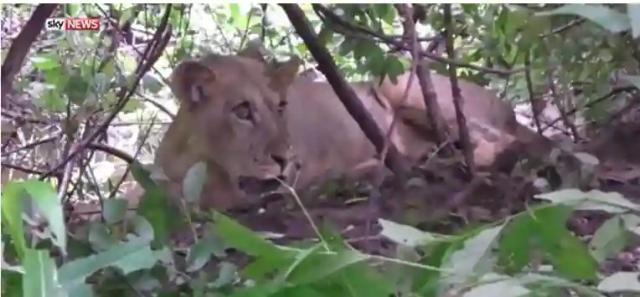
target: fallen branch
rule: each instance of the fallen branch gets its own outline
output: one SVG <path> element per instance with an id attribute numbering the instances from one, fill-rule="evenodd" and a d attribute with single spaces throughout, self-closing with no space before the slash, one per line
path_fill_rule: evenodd
<path id="1" fill-rule="evenodd" d="M 385 137 L 354 91 L 347 83 L 345 79 L 338 73 L 336 64 L 327 50 L 318 42 L 316 34 L 312 29 L 302 10 L 296 4 L 280 4 L 298 34 L 303 40 L 307 47 L 318 64 L 318 69 L 322 72 L 344 106 L 357 123 L 367 137 L 374 145 L 379 154 L 383 151 L 385 143 Z M 407 167 L 402 160 L 397 148 L 391 144 L 388 151 L 385 160 L 385 165 L 394 172 L 398 173 L 406 171 Z"/>

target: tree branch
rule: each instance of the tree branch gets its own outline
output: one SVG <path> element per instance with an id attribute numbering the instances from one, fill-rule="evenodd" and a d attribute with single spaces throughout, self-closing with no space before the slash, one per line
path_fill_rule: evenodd
<path id="1" fill-rule="evenodd" d="M 98 136 L 106 130 L 117 115 L 126 105 L 129 100 L 134 93 L 141 80 L 144 75 L 153 65 L 162 54 L 171 36 L 171 29 L 168 25 L 168 21 L 171 10 L 171 4 L 168 5 L 160 25 L 156 31 L 153 40 L 148 45 L 135 71 L 136 75 L 130 88 L 124 87 L 119 92 L 119 99 L 114 109 L 100 125 L 89 135 L 78 144 L 74 145 L 74 149 L 63 161 L 58 164 L 46 174 L 42 178 L 46 177 L 52 173 L 57 171 L 94 141 Z"/>
<path id="2" fill-rule="evenodd" d="M 12 86 L 15 75 L 19 72 L 23 64 L 25 58 L 31 46 L 41 32 L 46 20 L 53 12 L 56 8 L 58 4 L 39 4 L 34 11 L 31 17 L 27 22 L 19 34 L 14 40 L 11 45 L 1 68 L 1 87 L 2 91 L 0 96 L 3 102 L 7 94 L 13 91 Z"/>
<path id="3" fill-rule="evenodd" d="M 335 28 L 337 25 L 353 32 L 359 32 L 374 37 L 387 44 L 395 47 L 395 48 L 407 51 L 411 51 L 411 47 L 406 44 L 405 39 L 399 40 L 359 26 L 351 23 L 343 19 L 334 13 L 329 9 L 319 4 L 313 4 L 313 7 L 316 12 L 322 19 L 326 19 L 331 22 L 324 22 Z M 473 69 L 485 73 L 489 73 L 504 76 L 509 76 L 515 73 L 521 72 L 525 68 L 521 68 L 509 70 L 503 70 L 479 66 L 465 63 L 448 58 L 444 58 L 426 51 L 419 52 L 420 56 L 428 58 L 444 64 L 455 65 L 459 67 Z M 346 35 L 346 31 L 342 33 Z"/>
<path id="4" fill-rule="evenodd" d="M 385 143 L 385 139 L 383 134 L 354 91 L 347 83 L 343 77 L 338 73 L 336 64 L 327 50 L 318 42 L 316 34 L 309 24 L 303 11 L 296 4 L 280 4 L 284 10 L 299 36 L 301 37 L 314 58 L 318 63 L 318 68 L 325 76 L 337 95 L 339 99 L 357 123 L 367 137 L 374 144 L 379 154 L 383 151 Z M 404 172 L 407 166 L 403 162 L 399 153 L 394 145 L 390 145 L 385 159 L 385 163 L 394 173 Z"/>
<path id="5" fill-rule="evenodd" d="M 460 140 L 466 161 L 472 176 L 475 176 L 475 162 L 468 129 L 465 116 L 463 112 L 463 100 L 459 86 L 456 70 L 456 65 L 450 63 L 449 68 L 449 73 L 451 84 L 452 94 L 458 127 Z M 444 4 L 444 21 L 446 28 L 446 51 L 448 56 L 451 60 L 455 59 L 455 55 L 453 43 L 453 22 L 451 12 L 451 4 Z"/>
<path id="6" fill-rule="evenodd" d="M 566 116 L 571 116 L 581 109 L 589 108 L 602 102 L 606 100 L 610 97 L 623 92 L 630 92 L 639 90 L 634 86 L 627 86 L 623 87 L 613 88 L 610 92 L 594 100 L 587 103 L 580 107 L 576 107 L 566 113 Z M 555 119 L 542 128 L 542 132 L 551 127 L 562 119 L 562 116 Z"/>
<path id="7" fill-rule="evenodd" d="M 430 70 L 422 63 L 417 62 L 415 70 L 418 78 L 426 109 L 427 123 L 432 127 L 434 127 L 437 144 L 442 144 L 447 142 L 448 129 L 442 116 L 441 109 L 437 100 L 437 95 L 433 87 Z M 408 39 L 412 40 L 411 49 L 412 58 L 417 61 L 422 60 L 418 53 L 423 51 L 420 44 L 417 40 L 417 34 L 415 28 L 415 24 L 413 20 L 413 8 L 407 4 L 396 4 L 396 8 L 403 17 L 403 25 L 405 34 Z"/>

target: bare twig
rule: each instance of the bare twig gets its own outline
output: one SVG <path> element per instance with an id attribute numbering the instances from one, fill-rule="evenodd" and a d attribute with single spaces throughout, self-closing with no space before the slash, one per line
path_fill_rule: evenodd
<path id="1" fill-rule="evenodd" d="M 119 93 L 119 99 L 113 111 L 107 117 L 88 137 L 84 138 L 81 142 L 74 146 L 74 150 L 61 162 L 53 168 L 50 172 L 54 172 L 61 168 L 96 139 L 99 135 L 105 131 L 120 111 L 124 108 L 136 89 L 145 73 L 149 70 L 156 61 L 162 54 L 171 36 L 171 31 L 168 27 L 168 21 L 171 9 L 171 4 L 168 4 L 165 14 L 154 36 L 154 42 L 149 44 L 143 56 L 135 71 L 136 75 L 130 88 L 123 87 Z M 47 173 L 42 178 L 47 177 L 51 173 Z"/>
<path id="2" fill-rule="evenodd" d="M 459 133 L 459 136 L 465 158 L 471 174 L 474 177 L 476 172 L 473 153 L 473 149 L 471 145 L 470 137 L 465 116 L 463 112 L 463 100 L 459 86 L 456 70 L 456 65 L 450 63 L 449 68 L 449 73 L 451 84 L 452 94 L 455 110 Z M 451 12 L 451 4 L 444 4 L 444 22 L 446 26 L 446 49 L 448 57 L 452 60 L 455 60 L 455 55 L 453 43 L 453 22 Z"/>
<path id="3" fill-rule="evenodd" d="M 12 92 L 12 86 L 15 75 L 19 72 L 23 64 L 25 58 L 28 53 L 31 46 L 41 32 L 46 20 L 53 12 L 56 8 L 58 4 L 39 4 L 35 9 L 32 15 L 16 38 L 15 38 L 6 55 L 1 70 L 1 98 L 3 102 L 7 94 Z"/>
<path id="4" fill-rule="evenodd" d="M 245 26 L 243 36 L 242 34 L 241 40 L 239 46 L 239 50 L 242 50 L 246 41 L 248 36 L 248 32 L 253 14 L 254 10 L 250 8 L 249 13 L 249 14 L 247 18 L 247 22 Z"/>
<path id="5" fill-rule="evenodd" d="M 430 70 L 423 63 L 417 63 L 415 70 L 417 74 L 423 97 L 423 100 L 427 111 L 425 115 L 430 126 L 434 127 L 437 145 L 447 142 L 448 129 L 442 116 L 441 110 L 437 99 L 437 95 L 433 88 L 433 84 L 431 80 Z M 422 58 L 417 54 L 422 51 L 421 45 L 417 40 L 417 36 L 413 19 L 413 9 L 407 4 L 396 4 L 396 8 L 403 17 L 403 25 L 406 35 L 411 38 L 412 42 L 411 49 L 412 58 L 419 61 Z M 434 47 L 438 46 L 434 43 Z M 409 92 L 408 89 L 404 91 Z"/>
<path id="6" fill-rule="evenodd" d="M 531 76 L 531 68 L 530 57 L 531 55 L 529 49 L 525 54 L 524 64 L 526 68 L 525 73 L 525 77 L 527 88 L 529 95 L 529 99 L 532 111 L 532 114 L 537 131 L 540 134 L 542 134 L 540 121 L 539 116 L 541 101 L 536 96 L 533 88 L 533 84 Z"/>
<path id="7" fill-rule="evenodd" d="M 590 108 L 604 101 L 613 96 L 623 92 L 630 92 L 639 90 L 634 86 L 626 86 L 624 87 L 614 88 L 606 94 L 598 98 L 587 103 L 580 107 L 576 107 L 566 113 L 567 116 L 571 116 L 577 112 L 582 109 Z M 558 117 L 542 128 L 543 133 L 547 129 L 551 127 L 562 119 L 562 117 Z"/>
<path id="8" fill-rule="evenodd" d="M 155 114 L 153 118 L 152 117 L 152 122 L 148 127 L 144 133 L 142 137 L 141 145 L 138 147 L 132 159 L 135 160 L 139 154 L 147 140 L 154 125 L 154 123 L 156 118 Z M 126 168 L 124 173 L 118 182 L 117 182 L 109 196 L 109 200 L 115 197 L 115 195 L 122 184 L 125 180 L 131 169 L 131 165 L 132 165 L 134 161 L 131 161 Z"/>
<path id="9" fill-rule="evenodd" d="M 99 5 L 96 5 L 97 9 L 101 11 L 101 12 L 105 18 L 119 34 L 124 35 L 118 24 L 118 21 L 111 18 L 107 12 L 102 9 Z M 151 70 L 153 70 L 156 75 L 160 78 L 165 85 L 170 85 L 169 81 L 155 66 L 151 66 Z M 136 46 L 129 47 L 132 49 L 143 59 L 146 57 Z M 156 36 L 155 36 L 148 42 L 154 42 Z M 147 48 L 151 45 L 147 44 Z M 157 30 L 156 32 L 155 34 L 157 34 Z M 146 9 L 145 12 L 146 15 Z"/>
<path id="10" fill-rule="evenodd" d="M 304 13 L 297 5 L 291 4 L 280 4 L 284 10 L 299 36 L 303 39 L 307 47 L 319 65 L 318 68 L 325 76 L 337 95 L 339 99 L 370 141 L 374 144 L 379 154 L 383 150 L 385 139 L 383 134 L 354 91 L 347 83 L 345 79 L 338 73 L 336 64 L 327 50 L 318 42 L 316 34 L 312 29 L 308 22 Z M 406 171 L 407 167 L 402 160 L 400 155 L 397 149 L 394 145 L 390 145 L 387 158 L 385 163 L 392 171 L 397 173 Z"/>
<path id="11" fill-rule="evenodd" d="M 126 162 L 130 164 L 134 162 L 135 158 L 127 153 L 127 152 L 121 150 L 101 143 L 92 143 L 87 146 L 88 150 L 89 149 L 100 151 L 116 157 L 121 159 Z"/>
<path id="12" fill-rule="evenodd" d="M 565 107 L 562 103 L 556 89 L 555 83 L 553 77 L 553 71 L 550 71 L 548 77 L 548 81 L 551 94 L 554 104 L 558 109 L 563 122 L 566 127 L 568 127 L 573 137 L 574 141 L 578 141 L 580 137 L 576 127 L 572 121 L 571 121 L 567 115 Z"/>
<path id="13" fill-rule="evenodd" d="M 0 113 L 3 116 L 13 119 L 17 121 L 21 121 L 28 122 L 33 124 L 46 125 L 52 124 L 52 123 L 45 120 L 31 117 L 25 115 L 17 114 L 14 112 L 10 110 L 2 110 Z"/>
<path id="14" fill-rule="evenodd" d="M 35 147 L 44 144 L 57 140 L 60 136 L 59 132 L 56 135 L 42 139 L 35 141 L 12 150 L 11 151 L 3 152 L 1 156 L 4 157 L 15 153 Z"/>
<path id="15" fill-rule="evenodd" d="M 30 174 L 42 175 L 46 173 L 45 171 L 37 169 L 23 167 L 18 165 L 13 164 L 4 162 L 1 162 L 2 167 L 6 167 L 7 168 L 16 170 L 24 172 Z"/>
<path id="16" fill-rule="evenodd" d="M 136 92 L 136 94 L 142 98 L 143 100 L 148 102 L 166 114 L 173 120 L 176 118 L 175 114 L 170 111 L 164 106 L 158 102 L 153 99 L 152 99 L 140 92 Z"/>
<path id="17" fill-rule="evenodd" d="M 585 22 L 586 19 L 582 18 L 578 18 L 580 19 L 575 19 L 562 26 L 558 27 L 547 33 L 539 34 L 540 38 L 546 38 L 553 35 L 561 33 L 569 29 L 579 25 Z"/>
<path id="18" fill-rule="evenodd" d="M 387 44 L 392 45 L 399 49 L 410 51 L 411 47 L 406 44 L 405 40 L 399 40 L 356 25 L 349 22 L 334 13 L 329 9 L 319 4 L 313 4 L 314 9 L 321 19 L 325 19 L 331 21 L 326 23 L 336 29 L 343 28 L 353 32 L 353 31 L 363 33 L 366 35 L 372 36 Z M 455 65 L 462 68 L 467 68 L 479 71 L 483 73 L 489 73 L 504 76 L 508 76 L 523 71 L 523 68 L 508 70 L 504 70 L 496 69 L 465 63 L 447 58 L 441 57 L 425 51 L 419 52 L 420 56 L 434 60 L 444 64 Z M 344 34 L 350 33 L 343 30 L 339 30 Z"/>

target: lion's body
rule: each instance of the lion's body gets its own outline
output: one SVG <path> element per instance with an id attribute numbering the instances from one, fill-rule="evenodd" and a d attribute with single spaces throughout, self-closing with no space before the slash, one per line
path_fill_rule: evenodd
<path id="1" fill-rule="evenodd" d="M 178 196 L 182 179 L 189 168 L 198 161 L 207 161 L 209 169 L 209 180 L 203 196 L 205 206 L 225 208 L 247 201 L 239 184 L 239 176 L 256 176 L 260 178 L 279 175 L 270 156 L 286 157 L 287 164 L 298 164 L 297 170 L 288 171 L 281 165 L 280 171 L 291 183 L 297 176 L 295 187 L 303 189 L 334 174 L 349 176 L 358 165 L 375 158 L 375 149 L 335 94 L 331 86 L 325 82 L 316 82 L 303 77 L 294 80 L 295 73 L 290 66 L 280 77 L 281 84 L 271 84 L 274 80 L 260 61 L 239 57 L 221 57 L 188 64 L 176 72 L 174 89 L 182 101 L 178 116 L 167 132 L 157 154 L 157 161 L 169 179 L 173 194 Z M 433 149 L 432 139 L 413 128 L 426 114 L 419 85 L 415 79 L 407 102 L 401 102 L 408 74 L 400 77 L 397 86 L 387 80 L 378 86 L 371 83 L 357 83 L 351 84 L 362 102 L 385 134 L 395 113 L 403 109 L 410 116 L 400 120 L 392 135 L 392 140 L 401 153 L 414 160 L 424 156 Z M 501 101 L 491 92 L 477 85 L 462 81 L 461 88 L 465 101 L 465 111 L 475 146 L 475 154 L 479 164 L 489 166 L 497 154 L 513 142 L 520 128 L 509 105 Z M 432 79 L 444 117 L 450 126 L 455 126 L 455 111 L 452 104 L 449 80 L 444 76 L 433 74 Z M 245 100 L 257 119 L 254 123 L 238 120 L 233 108 L 239 100 Z M 203 65 L 214 73 L 215 79 L 202 79 L 202 73 L 209 74 Z M 277 110 L 278 100 L 287 100 L 286 109 Z M 204 88 L 204 94 L 192 93 L 202 91 L 194 86 Z"/>

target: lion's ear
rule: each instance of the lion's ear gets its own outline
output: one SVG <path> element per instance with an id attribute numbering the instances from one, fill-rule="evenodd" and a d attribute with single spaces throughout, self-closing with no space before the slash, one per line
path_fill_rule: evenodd
<path id="1" fill-rule="evenodd" d="M 199 61 L 189 60 L 180 63 L 173 72 L 171 82 L 171 88 L 174 93 L 180 100 L 181 104 L 186 104 L 191 107 L 200 103 L 207 99 L 204 91 L 206 84 L 211 83 L 216 79 L 214 72 L 208 67 Z"/>
<path id="2" fill-rule="evenodd" d="M 248 42 L 246 48 L 237 53 L 239 54 L 237 55 L 244 57 L 256 60 L 263 63 L 266 63 L 265 54 L 266 51 L 263 46 L 260 40 L 258 39 L 256 40 L 252 40 Z"/>
<path id="3" fill-rule="evenodd" d="M 269 69 L 269 74 L 271 81 L 270 85 L 272 89 L 279 91 L 283 91 L 287 89 L 296 78 L 298 73 L 299 68 L 302 64 L 302 60 L 297 57 L 292 57 L 289 61 L 281 63 L 277 63 Z"/>

